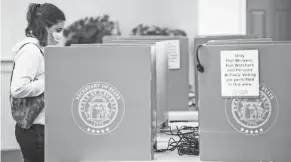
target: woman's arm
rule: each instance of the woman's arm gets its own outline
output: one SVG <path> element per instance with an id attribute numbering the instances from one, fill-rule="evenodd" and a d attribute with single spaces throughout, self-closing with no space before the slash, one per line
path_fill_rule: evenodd
<path id="1" fill-rule="evenodd" d="M 28 44 L 19 51 L 15 60 L 15 67 L 13 73 L 11 85 L 11 93 L 13 97 L 17 98 L 32 97 L 37 96 L 43 93 L 44 91 L 44 77 L 38 80 L 34 80 L 36 76 L 42 61 L 43 61 L 43 57 L 39 49 L 36 45 L 30 44 Z"/>

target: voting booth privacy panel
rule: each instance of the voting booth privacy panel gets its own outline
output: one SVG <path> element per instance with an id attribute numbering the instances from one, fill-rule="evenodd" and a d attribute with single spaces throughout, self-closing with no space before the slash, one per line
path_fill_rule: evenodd
<path id="1" fill-rule="evenodd" d="M 243 35 L 218 35 L 214 36 L 198 36 L 194 38 L 194 68 L 198 67 L 197 66 L 197 49 L 199 45 L 205 44 L 209 42 L 209 41 L 222 42 L 234 40 L 234 39 L 237 40 L 239 39 L 239 41 L 245 39 L 255 39 L 257 38 L 253 36 Z M 194 70 L 194 75 L 195 95 L 195 103 L 198 103 L 199 92 L 197 88 L 198 87 L 198 83 L 197 70 Z M 196 104 L 197 105 L 199 109 L 199 105 Z M 263 38 L 262 38 L 262 39 L 266 40 Z"/>
<path id="2" fill-rule="evenodd" d="M 153 113 L 155 97 L 155 82 L 150 78 L 154 78 L 153 66 L 155 61 L 151 46 L 137 46 L 133 47 L 119 46 L 91 46 L 85 47 L 77 46 L 75 47 L 49 47 L 45 49 L 46 87 L 46 145 L 45 151 L 46 161 L 58 162 L 65 161 L 126 161 L 131 160 L 144 161 L 153 159 L 153 147 L 155 140 L 155 126 Z"/>
<path id="3" fill-rule="evenodd" d="M 157 105 L 154 105 L 155 109 L 156 110 L 154 114 L 156 118 L 156 124 L 157 126 L 161 126 L 165 124 L 167 124 L 168 117 L 167 100 L 167 90 L 168 64 L 167 59 L 168 57 L 166 51 L 167 42 L 139 42 L 131 41 L 129 42 L 112 42 L 104 44 L 75 44 L 72 46 L 128 46 L 126 47 L 135 46 L 152 46 L 155 60 L 156 60 L 154 66 L 152 66 L 154 74 L 154 78 L 152 78 L 152 81 L 155 81 L 156 90 L 155 94 L 156 98 L 155 99 L 155 104 Z"/>
<path id="4" fill-rule="evenodd" d="M 117 42 L 120 43 L 124 42 L 125 43 L 138 42 L 143 43 L 147 42 L 148 43 L 152 41 L 155 42 L 166 41 L 170 41 L 167 49 L 168 57 L 168 80 L 167 84 L 168 88 L 167 90 L 168 94 L 167 96 L 168 104 L 168 111 L 188 111 L 189 109 L 188 103 L 189 93 L 189 51 L 188 38 L 184 37 L 159 36 L 130 36 L 126 37 L 114 36 L 105 36 L 103 39 L 103 43 Z"/>
<path id="5" fill-rule="evenodd" d="M 291 89 L 290 86 L 291 78 L 289 74 L 291 69 L 290 62 L 290 56 L 291 44 L 287 42 L 280 43 L 278 42 L 253 42 L 253 44 L 240 44 L 206 45 L 200 48 L 199 53 L 199 58 L 206 71 L 202 73 L 198 73 L 199 104 L 201 109 L 199 111 L 200 141 L 200 159 L 206 161 L 290 161 L 291 157 L 290 151 L 291 147 L 291 140 L 289 136 L 291 131 L 288 127 L 291 111 L 288 93 Z"/>
<path id="6" fill-rule="evenodd" d="M 141 45 L 146 44 L 150 44 L 154 46 L 156 50 L 155 51 L 156 60 L 157 88 L 156 87 L 157 93 L 157 122 L 158 130 L 159 132 L 159 128 L 164 126 L 167 125 L 168 119 L 168 99 L 169 101 L 168 94 L 168 83 L 168 78 L 169 74 L 168 67 L 168 60 L 167 47 L 169 43 L 169 42 L 164 41 L 158 42 L 154 40 L 150 41 L 151 40 L 117 40 L 119 41 L 105 42 L 107 43 L 104 42 L 105 45 L 118 44 L 122 45 L 133 44 L 137 44 Z"/>

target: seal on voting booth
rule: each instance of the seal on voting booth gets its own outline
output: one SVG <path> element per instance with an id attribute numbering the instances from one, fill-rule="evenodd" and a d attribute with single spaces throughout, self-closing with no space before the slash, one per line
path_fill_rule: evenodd
<path id="1" fill-rule="evenodd" d="M 259 97 L 253 98 L 238 98 L 226 99 L 225 104 L 225 111 L 227 119 L 231 126 L 236 130 L 241 133 L 246 135 L 250 135 L 254 136 L 263 134 L 270 130 L 275 123 L 279 113 L 279 105 L 276 97 L 272 90 L 264 84 L 260 84 Z"/>
<path id="2" fill-rule="evenodd" d="M 122 121 L 125 111 L 125 104 L 122 96 L 120 92 L 113 86 L 107 83 L 101 82 L 94 82 L 86 85 L 79 89 L 75 96 L 73 100 L 72 107 L 72 115 L 75 122 L 81 130 L 92 135 L 103 135 L 107 134 L 115 129 L 119 126 Z"/>

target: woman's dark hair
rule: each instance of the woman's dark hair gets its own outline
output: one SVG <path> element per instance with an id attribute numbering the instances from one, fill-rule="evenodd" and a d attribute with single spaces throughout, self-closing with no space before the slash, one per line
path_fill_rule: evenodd
<path id="1" fill-rule="evenodd" d="M 27 18 L 28 25 L 26 29 L 25 28 L 25 33 L 27 37 L 33 37 L 37 38 L 41 46 L 46 46 L 47 44 L 47 36 L 48 38 L 47 28 L 49 28 L 54 25 L 55 25 L 61 21 L 65 21 L 66 19 L 64 14 L 59 8 L 52 4 L 48 3 L 40 4 L 33 3 L 29 5 L 27 14 L 26 18 Z"/>

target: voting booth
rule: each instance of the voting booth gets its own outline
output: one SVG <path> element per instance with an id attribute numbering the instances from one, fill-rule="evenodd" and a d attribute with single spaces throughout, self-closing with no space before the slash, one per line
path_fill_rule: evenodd
<path id="1" fill-rule="evenodd" d="M 134 46 L 152 46 L 155 59 L 155 63 L 153 67 L 154 74 L 154 78 L 151 80 L 155 80 L 156 90 L 156 95 L 155 93 L 156 98 L 155 101 L 156 105 L 154 105 L 156 110 L 154 114 L 156 116 L 156 120 L 157 130 L 163 125 L 167 125 L 168 118 L 167 93 L 167 88 L 168 66 L 168 57 L 166 49 L 168 44 L 168 42 L 163 41 L 159 42 L 153 41 L 138 42 L 134 41 L 128 41 L 130 42 L 124 41 L 126 42 L 110 42 L 103 44 L 74 44 L 71 46 L 129 46 L 127 47 Z"/>
<path id="2" fill-rule="evenodd" d="M 291 46 L 291 42 L 253 42 L 251 43 L 244 43 L 206 44 L 199 49 L 199 57 L 201 64 L 204 68 L 204 72 L 198 72 L 198 85 L 199 97 L 198 104 L 200 105 L 199 114 L 200 138 L 200 157 L 202 161 L 275 161 L 290 161 L 291 157 L 290 151 L 291 147 L 290 129 L 286 129 L 290 119 L 291 112 L 288 93 L 291 89 L 289 85 L 291 81 L 290 73 L 291 67 L 289 62 Z"/>
<path id="3" fill-rule="evenodd" d="M 102 42 L 106 44 L 111 42 L 126 43 L 136 42 L 143 43 L 166 41 L 170 42 L 167 50 L 168 56 L 168 71 L 167 84 L 168 88 L 167 90 L 168 94 L 167 96 L 168 104 L 167 102 L 168 107 L 168 111 L 188 111 L 189 109 L 188 103 L 189 93 L 189 51 L 188 38 L 184 37 L 159 36 L 130 36 L 126 37 L 116 36 L 105 36 Z"/>
<path id="4" fill-rule="evenodd" d="M 47 47 L 45 50 L 45 62 L 46 74 L 45 78 L 46 86 L 45 94 L 46 106 L 46 136 L 45 160 L 51 162 L 76 161 L 148 161 L 153 159 L 153 146 L 156 138 L 154 116 L 156 92 L 155 88 L 154 71 L 155 59 L 152 46 L 142 46 L 83 46 L 61 47 Z"/>
<path id="5" fill-rule="evenodd" d="M 200 45 L 213 42 L 219 42 L 223 43 L 235 40 L 240 41 L 246 39 L 255 39 L 257 38 L 253 36 L 243 35 L 214 35 L 212 36 L 198 36 L 194 38 L 194 68 L 196 69 L 197 65 L 197 49 L 199 46 Z M 195 94 L 195 101 L 196 105 L 198 108 L 199 110 L 199 105 L 197 104 L 198 102 L 199 92 L 197 88 L 198 86 L 198 77 L 197 70 L 195 70 L 194 71 L 194 76 Z M 263 37 L 262 39 L 264 39 Z"/>

